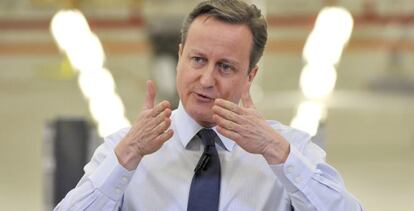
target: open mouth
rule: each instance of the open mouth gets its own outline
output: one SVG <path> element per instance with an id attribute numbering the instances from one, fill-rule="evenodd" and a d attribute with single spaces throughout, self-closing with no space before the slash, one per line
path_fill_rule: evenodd
<path id="1" fill-rule="evenodd" d="M 214 100 L 214 98 L 209 97 L 209 96 L 198 93 L 195 93 L 196 97 L 197 95 L 197 99 L 198 99 L 205 102 Z"/>

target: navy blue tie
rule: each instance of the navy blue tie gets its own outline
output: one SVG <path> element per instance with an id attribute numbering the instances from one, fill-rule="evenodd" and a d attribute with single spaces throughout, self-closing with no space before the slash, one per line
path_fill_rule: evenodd
<path id="1" fill-rule="evenodd" d="M 220 162 L 219 158 L 218 153 L 215 146 L 215 139 L 218 138 L 217 134 L 211 129 L 201 129 L 197 134 L 201 139 L 204 146 L 204 151 L 195 169 L 194 175 L 192 181 L 190 189 L 187 210 L 190 211 L 217 211 L 219 207 L 220 183 Z"/>

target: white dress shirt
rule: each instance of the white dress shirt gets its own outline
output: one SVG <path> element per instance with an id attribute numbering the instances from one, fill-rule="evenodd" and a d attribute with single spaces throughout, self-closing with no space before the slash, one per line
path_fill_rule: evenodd
<path id="1" fill-rule="evenodd" d="M 346 211 L 363 210 L 357 200 L 345 189 L 342 179 L 336 170 L 325 162 L 325 151 L 310 141 L 311 137 L 305 133 L 283 125 L 275 121 L 267 121 L 270 125 L 290 142 L 290 153 L 285 163 L 278 165 L 269 165 L 261 155 L 248 153 L 232 141 L 218 133 L 222 142 L 216 144 L 221 164 L 221 182 L 219 210 L 242 211 L 262 210 L 285 211 L 291 210 L 308 211 L 312 210 L 325 211 Z M 54 210 L 130 210 L 153 211 L 177 211 L 186 210 L 190 187 L 195 167 L 203 151 L 201 142 L 193 137 L 202 127 L 189 116 L 180 103 L 178 110 L 174 110 L 171 117 L 172 121 L 171 127 L 174 131 L 173 137 L 154 153 L 143 157 L 136 170 L 128 171 L 120 165 L 114 152 L 114 148 L 127 133 L 129 128 L 124 129 L 106 138 L 103 144 L 98 147 L 91 160 L 84 168 L 85 174 L 74 189 L 70 191 Z"/>

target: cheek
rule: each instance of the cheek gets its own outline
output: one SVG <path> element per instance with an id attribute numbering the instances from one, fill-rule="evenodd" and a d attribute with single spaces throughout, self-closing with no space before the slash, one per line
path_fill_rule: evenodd
<path id="1" fill-rule="evenodd" d="M 237 104 L 241 96 L 241 93 L 244 87 L 244 80 L 240 79 L 233 79 L 229 81 L 224 81 L 220 83 L 219 91 L 222 98 L 229 100 Z"/>
<path id="2" fill-rule="evenodd" d="M 193 76 L 191 75 L 191 71 L 187 71 L 187 70 L 183 64 L 178 64 L 177 67 L 177 76 L 176 78 L 177 90 L 180 95 L 185 95 L 184 91 L 188 90 L 191 83 L 191 80 Z M 179 96 L 182 97 L 184 96 Z M 181 93 L 182 92 L 184 93 Z"/>
<path id="3" fill-rule="evenodd" d="M 183 82 L 183 71 L 181 67 L 180 63 L 177 64 L 177 70 L 176 68 L 177 73 L 176 78 L 176 88 L 178 93 L 181 98 L 182 96 L 182 92 L 181 94 L 183 87 L 182 88 Z"/>

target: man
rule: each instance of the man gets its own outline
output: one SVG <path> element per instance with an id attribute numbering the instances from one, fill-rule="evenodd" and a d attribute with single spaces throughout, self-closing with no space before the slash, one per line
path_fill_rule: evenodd
<path id="1" fill-rule="evenodd" d="M 266 121 L 256 110 L 249 94 L 249 88 L 258 70 L 257 63 L 263 52 L 267 37 L 265 20 L 256 7 L 236 0 L 213 0 L 200 3 L 190 14 L 184 22 L 177 66 L 177 90 L 181 100 L 178 110 L 171 111 L 169 102 L 165 101 L 155 105 L 155 86 L 152 81 L 147 81 L 147 94 L 144 107 L 132 127 L 120 131 L 106 138 L 104 143 L 97 149 L 92 159 L 85 167 L 85 174 L 77 186 L 62 201 L 55 210 L 259 210 L 309 210 L 344 211 L 361 210 L 361 207 L 354 197 L 346 191 L 340 175 L 324 161 L 325 152 L 310 141 L 310 136 L 274 121 Z"/>

